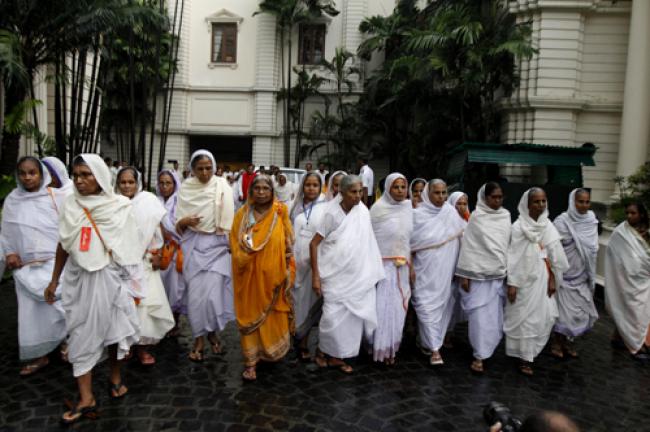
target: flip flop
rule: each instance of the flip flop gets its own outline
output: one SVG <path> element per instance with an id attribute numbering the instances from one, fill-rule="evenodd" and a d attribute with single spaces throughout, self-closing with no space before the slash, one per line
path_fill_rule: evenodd
<path id="1" fill-rule="evenodd" d="M 331 358 L 327 360 L 327 364 L 329 368 L 336 368 L 340 371 L 346 374 L 352 374 L 354 370 L 351 366 L 343 361 L 344 360 L 334 359 Z"/>
<path id="2" fill-rule="evenodd" d="M 530 377 L 534 375 L 534 372 L 532 368 L 528 362 L 521 362 L 518 368 L 519 372 L 525 376 Z"/>
<path id="3" fill-rule="evenodd" d="M 483 362 L 480 360 L 476 359 L 471 363 L 470 367 L 471 371 L 476 374 L 483 374 L 484 372 Z"/>
<path id="4" fill-rule="evenodd" d="M 190 361 L 198 363 L 202 363 L 204 361 L 203 352 L 197 350 L 193 350 L 189 353 L 188 357 Z"/>
<path id="5" fill-rule="evenodd" d="M 444 365 L 444 362 L 442 357 L 439 352 L 432 352 L 429 362 L 431 366 L 440 366 Z"/>
<path id="6" fill-rule="evenodd" d="M 127 395 L 128 393 L 128 388 L 121 382 L 115 384 L 109 381 L 109 396 L 113 399 L 120 399 Z M 125 393 L 120 393 L 122 389 L 126 389 Z"/>
<path id="7" fill-rule="evenodd" d="M 155 357 L 148 352 L 146 351 L 140 351 L 138 354 L 138 358 L 141 365 L 144 366 L 150 366 L 155 365 L 156 361 Z"/>
<path id="8" fill-rule="evenodd" d="M 256 366 L 247 366 L 249 367 L 245 367 L 244 371 L 242 373 L 242 377 L 244 381 L 249 382 L 253 382 L 257 380 L 256 370 Z"/>
<path id="9" fill-rule="evenodd" d="M 66 400 L 65 403 L 70 410 L 64 413 L 60 420 L 61 423 L 65 425 L 71 425 L 83 418 L 96 419 L 98 416 L 97 404 L 90 406 L 82 407 L 76 406 L 70 401 Z"/>
<path id="10" fill-rule="evenodd" d="M 22 367 L 19 373 L 20 377 L 25 377 L 30 376 L 34 374 L 43 368 L 49 365 L 49 360 L 46 356 L 45 359 L 41 359 L 35 362 L 28 364 Z"/>

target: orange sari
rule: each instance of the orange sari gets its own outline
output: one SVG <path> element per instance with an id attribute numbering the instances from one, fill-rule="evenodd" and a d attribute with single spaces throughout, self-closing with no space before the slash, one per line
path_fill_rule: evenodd
<path id="1" fill-rule="evenodd" d="M 294 330 L 291 290 L 295 276 L 295 263 L 293 257 L 288 261 L 285 254 L 291 250 L 294 238 L 287 207 L 282 203 L 275 200 L 266 215 L 260 220 L 251 224 L 250 220 L 253 210 L 251 204 L 246 204 L 236 213 L 230 234 L 230 241 L 232 256 L 235 312 L 241 337 L 241 347 L 246 366 L 255 366 L 259 360 L 276 361 L 285 356 L 290 347 L 290 335 Z"/>

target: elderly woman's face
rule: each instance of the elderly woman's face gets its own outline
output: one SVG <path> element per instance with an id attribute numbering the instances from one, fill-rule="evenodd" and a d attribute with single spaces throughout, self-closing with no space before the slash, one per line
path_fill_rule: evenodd
<path id="1" fill-rule="evenodd" d="M 200 182 L 205 184 L 209 182 L 213 175 L 213 167 L 212 162 L 209 158 L 205 157 L 195 162 L 192 168 L 192 173 Z"/>
<path id="2" fill-rule="evenodd" d="M 342 202 L 344 206 L 350 209 L 360 203 L 362 195 L 362 183 L 358 182 L 351 185 L 347 190 L 341 191 L 342 197 Z"/>
<path id="3" fill-rule="evenodd" d="M 460 216 L 464 218 L 468 211 L 468 200 L 467 195 L 464 195 L 456 201 L 455 207 L 457 210 Z"/>
<path id="4" fill-rule="evenodd" d="M 267 182 L 263 180 L 258 180 L 252 187 L 252 197 L 254 204 L 259 205 L 263 205 L 267 204 L 272 201 L 273 197 L 273 191 L 271 187 Z"/>
<path id="5" fill-rule="evenodd" d="M 163 174 L 159 176 L 158 184 L 160 192 L 164 199 L 169 198 L 173 194 L 175 186 L 174 181 L 171 175 L 167 174 Z"/>
<path id="6" fill-rule="evenodd" d="M 536 192 L 529 195 L 528 204 L 529 214 L 532 219 L 536 221 L 539 217 L 546 209 L 547 204 L 547 200 L 546 193 L 540 190 Z"/>
<path id="7" fill-rule="evenodd" d="M 284 186 L 287 182 L 286 176 L 284 175 L 278 175 L 278 183 L 282 186 Z"/>
<path id="8" fill-rule="evenodd" d="M 429 199 L 434 206 L 438 207 L 442 207 L 447 199 L 447 186 L 441 182 L 436 184 L 430 185 L 429 190 Z"/>
<path id="9" fill-rule="evenodd" d="M 119 189 L 122 195 L 123 195 L 130 199 L 134 197 L 137 191 L 137 181 L 132 171 L 133 170 L 128 169 L 121 172 L 117 180 Z"/>
<path id="10" fill-rule="evenodd" d="M 101 193 L 101 188 L 88 165 L 84 164 L 78 164 L 73 167 L 73 181 L 76 188 L 80 195 L 84 196 L 95 195 Z"/>
<path id="11" fill-rule="evenodd" d="M 390 196 L 396 201 L 399 202 L 404 201 L 407 197 L 407 187 L 406 180 L 402 178 L 398 178 L 391 184 L 389 192 Z"/>

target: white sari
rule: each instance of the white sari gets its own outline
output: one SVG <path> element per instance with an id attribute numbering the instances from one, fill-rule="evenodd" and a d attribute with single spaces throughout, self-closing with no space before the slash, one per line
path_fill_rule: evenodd
<path id="1" fill-rule="evenodd" d="M 508 285 L 518 288 L 515 303 L 506 302 L 504 325 L 504 332 L 506 336 L 506 355 L 530 362 L 542 351 L 549 338 L 558 316 L 556 296 L 548 297 L 549 267 L 555 278 L 556 287 L 560 287 L 564 271 L 568 269 L 569 265 L 561 243 L 561 238 L 555 227 L 549 220 L 547 210 L 535 221 L 530 217 L 528 207 L 529 189 L 522 197 L 518 206 L 519 218 L 513 225 L 510 245 L 508 251 Z"/>
<path id="2" fill-rule="evenodd" d="M 111 173 L 100 156 L 93 154 L 82 154 L 81 156 L 92 172 L 102 190 L 98 195 L 83 196 L 75 189 L 74 194 L 66 200 L 60 217 L 59 228 L 60 244 L 69 255 L 62 283 L 62 301 L 66 314 L 66 322 L 68 333 L 68 357 L 73 366 L 73 375 L 78 377 L 87 373 L 100 361 L 106 347 L 117 343 L 117 358 L 122 360 L 139 338 L 139 322 L 133 297 L 141 291 L 142 261 L 145 249 L 139 240 L 139 233 L 131 202 L 127 198 L 114 193 L 111 183 Z M 81 250 L 82 233 L 90 238 L 87 250 Z M 97 229 L 94 227 L 83 209 L 88 209 Z"/>
<path id="3" fill-rule="evenodd" d="M 322 311 L 322 301 L 312 289 L 312 276 L 309 245 L 319 226 L 327 204 L 322 194 L 314 201 L 306 205 L 304 203 L 304 183 L 308 175 L 304 175 L 297 194 L 291 206 L 290 217 L 294 228 L 295 240 L 293 250 L 296 266 L 296 273 L 294 286 L 292 291 L 296 331 L 296 338 L 300 340 L 306 336 L 314 325 L 318 324 Z"/>
<path id="4" fill-rule="evenodd" d="M 412 295 L 412 303 L 417 315 L 420 340 L 424 348 L 433 351 L 438 351 L 442 345 L 455 308 L 455 297 L 452 291 L 452 284 L 457 261 L 461 237 L 467 223 L 459 215 L 455 208 L 446 202 L 440 207 L 436 207 L 429 199 L 427 184 L 422 193 L 422 203 L 414 210 L 414 225 L 411 241 L 411 249 L 414 254 L 413 264 L 416 275 L 416 280 Z"/>
<path id="5" fill-rule="evenodd" d="M 617 226 L 609 240 L 605 263 L 605 297 L 606 309 L 613 319 L 617 329 L 628 349 L 633 353 L 639 352 L 647 339 L 650 323 L 650 246 L 633 227 L 624 222 Z"/>
<path id="6" fill-rule="evenodd" d="M 477 193 L 477 206 L 471 216 L 462 240 L 456 275 L 470 280 L 470 292 L 460 289 L 461 305 L 469 321 L 469 339 L 473 349 L 474 358 L 482 360 L 491 357 L 502 338 L 505 289 L 505 279 L 507 271 L 507 255 L 511 232 L 510 212 L 502 207 L 495 211 L 485 203 L 485 184 Z"/>
<path id="7" fill-rule="evenodd" d="M 361 203 L 355 206 L 346 214 L 342 211 L 340 197 L 334 199 L 327 204 L 318 232 L 324 239 L 320 244 L 318 260 L 323 299 L 323 313 L 319 326 L 319 347 L 322 352 L 337 358 L 349 358 L 358 355 L 363 336 L 370 338 L 377 325 L 375 284 L 385 277 L 381 256 L 372 228 L 368 209 Z"/>
<path id="8" fill-rule="evenodd" d="M 64 340 L 66 335 L 64 312 L 59 299 L 52 305 L 45 303 L 44 292 L 51 279 L 58 239 L 58 215 L 55 197 L 52 189 L 48 188 L 50 176 L 42 164 L 43 175 L 39 191 L 27 192 L 18 181 L 18 187 L 11 192 L 4 202 L 2 218 L 1 241 L 3 251 L 6 255 L 17 254 L 23 263 L 22 267 L 13 271 L 18 308 L 18 328 L 19 358 L 24 361 L 41 357 L 52 351 Z M 55 294 L 60 299 L 60 286 Z"/>
<path id="9" fill-rule="evenodd" d="M 157 185 L 157 195 L 160 201 L 164 206 L 166 213 L 162 220 L 162 225 L 167 234 L 171 239 L 167 242 L 172 242 L 176 249 L 170 263 L 168 268 L 160 272 L 170 306 L 174 313 L 187 314 L 187 297 L 185 282 L 182 273 L 177 270 L 177 260 L 183 255 L 180 251 L 180 237 L 175 228 L 176 220 L 176 212 L 178 201 L 178 193 L 182 184 L 174 171 L 166 169 L 161 171 L 158 175 L 167 174 L 172 177 L 174 184 L 174 192 L 165 201 Z"/>
<path id="10" fill-rule="evenodd" d="M 138 172 L 138 193 L 131 199 L 140 237 L 141 247 L 146 251 L 142 259 L 144 274 L 143 281 L 145 286 L 143 290 L 145 294 L 137 306 L 137 310 L 140 326 L 140 336 L 139 345 L 155 345 L 174 327 L 174 319 L 167 299 L 159 270 L 154 270 L 151 263 L 152 253 L 157 250 L 159 252 L 163 245 L 163 239 L 160 225 L 166 213 L 165 209 L 155 195 L 142 190 L 141 176 Z M 118 180 L 121 169 L 117 175 Z"/>
<path id="11" fill-rule="evenodd" d="M 372 340 L 373 352 L 373 358 L 376 362 L 394 358 L 400 347 L 405 319 L 411 294 L 409 278 L 410 254 L 410 239 L 413 229 L 413 211 L 411 201 L 407 199 L 400 202 L 395 201 L 390 195 L 392 184 L 399 179 L 403 179 L 406 183 L 406 178 L 402 174 L 394 173 L 386 177 L 384 191 L 380 200 L 374 204 L 370 211 L 373 230 L 382 256 L 386 278 L 377 283 L 377 311 L 378 325 Z"/>
<path id="12" fill-rule="evenodd" d="M 570 193 L 568 210 L 557 217 L 554 222 L 557 229 L 562 238 L 562 242 L 570 267 L 563 275 L 562 285 L 557 292 L 557 298 L 559 317 L 554 330 L 568 337 L 580 336 L 591 329 L 598 318 L 598 314 L 593 298 L 595 287 L 596 258 L 599 246 L 598 239 L 598 221 L 594 213 L 590 211 L 586 214 L 580 214 L 575 207 L 575 199 L 577 189 Z"/>
<path id="13" fill-rule="evenodd" d="M 179 192 L 179 198 L 176 214 L 176 223 L 185 216 L 198 215 L 202 217 L 201 222 L 195 227 L 187 228 L 181 238 L 181 245 L 184 257 L 183 268 L 183 275 L 187 288 L 187 312 L 193 336 L 198 337 L 223 330 L 228 322 L 235 319 L 231 259 L 228 236 L 234 216 L 234 203 L 231 188 L 226 180 L 213 175 L 207 184 L 203 184 L 195 177 L 191 177 L 184 181 Z M 212 159 L 213 173 L 216 169 L 216 163 L 211 153 L 204 150 L 198 150 L 192 156 L 190 162 L 202 154 Z"/>

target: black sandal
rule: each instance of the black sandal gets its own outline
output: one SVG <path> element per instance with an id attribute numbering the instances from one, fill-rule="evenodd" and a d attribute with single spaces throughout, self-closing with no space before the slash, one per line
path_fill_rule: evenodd
<path id="1" fill-rule="evenodd" d="M 120 381 L 119 383 L 115 384 L 109 381 L 109 396 L 113 399 L 120 399 L 124 397 L 128 392 L 128 388 Z M 127 390 L 122 394 L 120 394 L 120 392 L 124 387 Z"/>
<path id="2" fill-rule="evenodd" d="M 98 418 L 98 411 L 96 402 L 93 406 L 80 407 L 67 400 L 66 399 L 65 404 L 71 409 L 64 413 L 60 420 L 63 425 L 71 425 L 83 418 L 87 418 L 93 420 Z M 67 413 L 70 418 L 65 418 Z"/>

